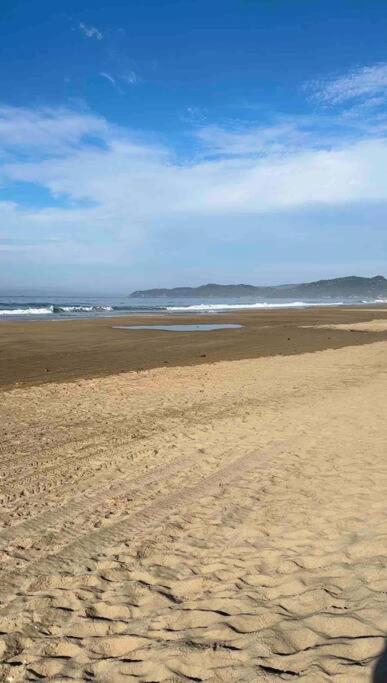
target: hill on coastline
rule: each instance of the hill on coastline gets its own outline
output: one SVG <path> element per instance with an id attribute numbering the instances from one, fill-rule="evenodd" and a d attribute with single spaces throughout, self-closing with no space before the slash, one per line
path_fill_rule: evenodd
<path id="1" fill-rule="evenodd" d="M 382 276 L 368 277 L 349 276 L 306 283 L 271 286 L 256 286 L 245 284 L 226 285 L 216 284 L 209 284 L 193 287 L 159 288 L 135 291 L 128 296 L 131 298 L 235 298 L 251 296 L 278 298 L 287 298 L 302 297 L 306 298 L 327 297 L 375 297 L 387 296 L 387 279 Z"/>

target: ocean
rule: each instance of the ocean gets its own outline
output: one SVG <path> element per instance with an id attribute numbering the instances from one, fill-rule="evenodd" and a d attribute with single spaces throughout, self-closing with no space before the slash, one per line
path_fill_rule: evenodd
<path id="1" fill-rule="evenodd" d="M 260 299 L 256 297 L 251 298 L 247 297 L 234 299 L 158 298 L 133 298 L 114 296 L 48 296 L 32 297 L 28 295 L 22 296 L 4 296 L 0 295 L 0 320 L 57 320 L 91 318 L 103 318 L 117 316 L 160 314 L 213 314 L 235 310 L 293 308 L 305 308 L 319 306 L 327 306 L 373 304 L 387 304 L 387 299 L 379 299 L 361 300 L 357 298 L 326 299 L 297 301 L 289 299 Z"/>

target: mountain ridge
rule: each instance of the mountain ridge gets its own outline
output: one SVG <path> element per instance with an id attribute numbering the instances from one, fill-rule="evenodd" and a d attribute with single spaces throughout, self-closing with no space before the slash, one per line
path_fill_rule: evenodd
<path id="1" fill-rule="evenodd" d="M 304 283 L 267 286 L 257 286 L 246 284 L 237 284 L 225 285 L 214 283 L 210 283 L 196 287 L 155 288 L 144 290 L 136 290 L 130 294 L 128 298 L 192 298 L 209 297 L 240 298 L 248 296 L 264 296 L 274 298 L 292 298 L 296 296 L 302 296 L 313 297 L 317 296 L 332 297 L 378 296 L 387 295 L 387 279 L 381 275 L 372 277 L 350 276 L 329 279 L 325 279 Z"/>

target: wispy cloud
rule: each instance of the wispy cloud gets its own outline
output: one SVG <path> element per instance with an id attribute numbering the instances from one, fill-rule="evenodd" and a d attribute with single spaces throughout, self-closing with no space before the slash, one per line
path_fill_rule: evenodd
<path id="1" fill-rule="evenodd" d="M 368 99 L 372 104 L 379 105 L 381 101 L 385 102 L 387 93 L 387 63 L 379 63 L 379 64 L 359 68 L 345 75 L 330 79 L 325 80 L 313 81 L 306 86 L 312 93 L 314 98 L 324 103 L 337 104 L 341 104 L 360 99 Z"/>
<path id="2" fill-rule="evenodd" d="M 188 106 L 181 112 L 180 116 L 181 120 L 189 124 L 198 125 L 203 125 L 207 118 L 208 114 L 206 109 L 202 107 L 192 106 Z"/>
<path id="3" fill-rule="evenodd" d="M 124 94 L 124 90 L 121 86 L 124 84 L 131 86 L 136 85 L 139 81 L 137 75 L 132 71 L 124 75 L 114 76 L 110 73 L 105 71 L 98 74 L 112 84 L 120 94 Z"/>
<path id="4" fill-rule="evenodd" d="M 103 118 L 86 111 L 72 110 L 61 108 L 42 108 L 38 109 L 15 107 L 0 104 L 0 160 L 2 155 L 17 154 L 19 149 L 25 158 L 33 154 L 35 159 L 40 157 L 41 151 L 45 155 L 62 154 L 80 146 L 84 137 L 90 135 L 96 136 L 101 140 L 105 138 L 108 128 L 111 134 L 111 129 Z"/>
<path id="5" fill-rule="evenodd" d="M 139 78 L 137 74 L 132 70 L 125 74 L 120 77 L 124 82 L 130 85 L 135 85 L 139 82 Z"/>
<path id="6" fill-rule="evenodd" d="M 88 38 L 94 38 L 97 40 L 102 40 L 104 36 L 103 35 L 103 34 L 100 30 L 93 26 L 88 26 L 82 22 L 80 22 L 79 26 L 79 30 Z"/>
<path id="7" fill-rule="evenodd" d="M 277 121 L 271 125 L 251 127 L 247 129 L 242 127 L 227 129 L 214 125 L 205 126 L 198 129 L 196 135 L 208 152 L 214 155 L 239 157 L 246 156 L 270 156 L 294 153 L 297 149 L 306 148 L 310 146 L 318 146 L 319 137 L 314 129 L 314 135 L 311 134 L 311 121 L 306 122 L 301 119 Z"/>
<path id="8" fill-rule="evenodd" d="M 100 72 L 100 76 L 104 78 L 109 81 L 112 85 L 116 87 L 117 83 L 116 84 L 116 79 L 110 74 L 106 72 Z"/>

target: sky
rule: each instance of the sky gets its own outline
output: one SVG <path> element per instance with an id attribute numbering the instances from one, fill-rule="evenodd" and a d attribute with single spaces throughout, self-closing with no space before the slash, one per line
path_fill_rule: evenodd
<path id="1" fill-rule="evenodd" d="M 384 0 L 118 0 L 109 3 L 99 0 L 1 0 L 0 11 L 0 292 L 61 291 L 127 294 L 134 289 L 199 284 L 207 282 L 269 284 L 313 280 L 326 277 L 387 274 L 387 8 Z"/>

